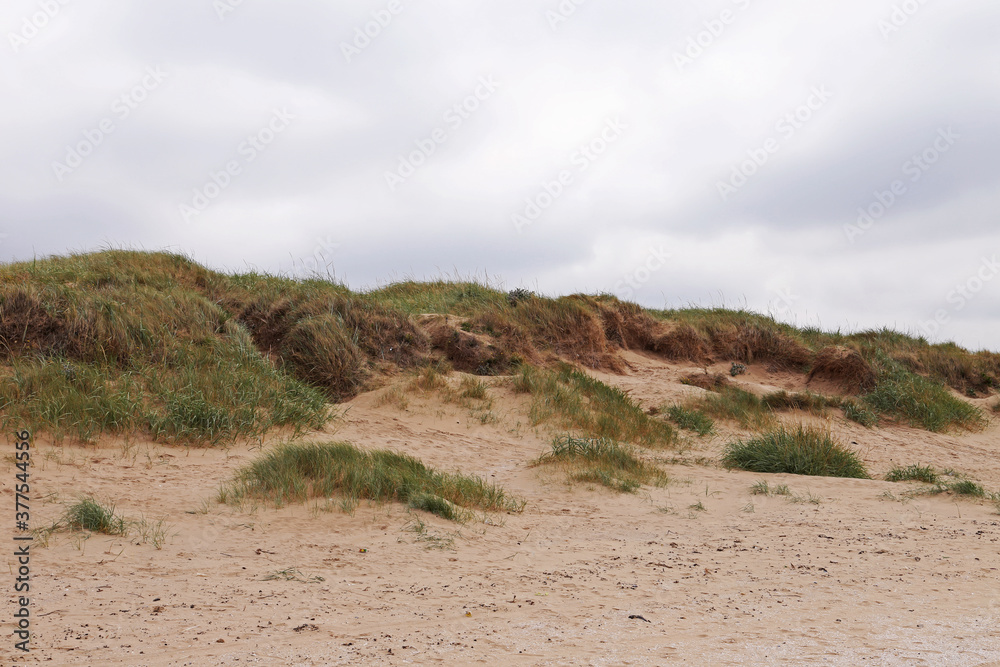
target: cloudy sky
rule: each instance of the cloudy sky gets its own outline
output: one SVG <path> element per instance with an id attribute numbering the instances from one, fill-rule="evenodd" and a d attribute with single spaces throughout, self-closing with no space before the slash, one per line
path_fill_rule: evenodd
<path id="1" fill-rule="evenodd" d="M 161 3 L 60 0 L 6 0 L 0 10 L 0 90 L 0 257 L 3 261 L 111 246 L 179 250 L 217 269 L 333 274 L 357 289 L 409 277 L 477 276 L 546 293 L 611 292 L 653 307 L 699 305 L 745 306 L 791 322 L 845 330 L 888 326 L 938 340 L 1000 351 L 1000 45 L 1000 4 L 994 1 L 843 0 L 837 3 L 748 0 L 681 2 L 670 0 L 386 0 L 331 3 L 314 0 L 177 0 Z"/>

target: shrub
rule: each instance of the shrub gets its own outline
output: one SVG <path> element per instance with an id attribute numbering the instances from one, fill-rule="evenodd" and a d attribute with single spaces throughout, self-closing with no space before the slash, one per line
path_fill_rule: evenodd
<path id="1" fill-rule="evenodd" d="M 735 442 L 728 445 L 722 461 L 728 467 L 763 473 L 776 473 L 869 479 L 867 471 L 857 454 L 836 442 L 826 433 L 801 426 L 793 431 L 780 427 L 755 438 Z"/>
<path id="2" fill-rule="evenodd" d="M 842 406 L 845 416 L 848 420 L 853 421 L 867 428 L 872 428 L 878 425 L 878 416 L 868 408 L 852 400 L 844 400 Z"/>

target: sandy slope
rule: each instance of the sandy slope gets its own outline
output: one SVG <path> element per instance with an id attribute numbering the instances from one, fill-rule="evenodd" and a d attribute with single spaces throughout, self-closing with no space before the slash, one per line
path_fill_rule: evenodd
<path id="1" fill-rule="evenodd" d="M 669 487 L 623 496 L 581 485 L 569 488 L 561 475 L 527 466 L 546 447 L 550 435 L 527 427 L 523 400 L 497 388 L 499 423 L 483 423 L 467 409 L 429 396 L 411 396 L 408 409 L 377 405 L 372 393 L 352 401 L 343 423 L 314 439 L 344 438 L 365 447 L 388 447 L 414 454 L 430 465 L 484 475 L 529 499 L 525 513 L 460 526 L 397 506 L 359 506 L 352 516 L 327 503 L 241 513 L 211 501 L 218 484 L 259 451 L 243 445 L 223 451 L 106 442 L 94 448 L 37 443 L 33 483 L 35 525 L 56 518 L 79 493 L 112 498 L 129 517 L 167 518 L 172 536 L 161 550 L 132 538 L 55 536 L 46 548 L 35 545 L 33 562 L 35 651 L 16 663 L 48 662 L 59 665 L 618 664 L 766 664 L 980 665 L 1000 660 L 1000 518 L 991 504 L 939 496 L 900 500 L 907 486 L 882 482 L 776 476 L 805 502 L 749 494 L 759 475 L 679 462 L 665 465 L 673 480 Z M 970 473 L 991 490 L 1000 489 L 1000 427 L 982 433 L 939 436 L 905 427 L 870 431 L 838 419 L 831 426 L 841 439 L 854 442 L 877 476 L 896 463 L 919 462 Z M 626 388 L 646 407 L 699 391 L 676 383 L 687 369 L 632 355 L 630 375 L 601 377 Z M 803 380 L 754 367 L 743 380 L 750 386 L 798 388 Z M 688 445 L 681 458 L 716 457 L 732 430 Z M 13 463 L 4 458 L 2 496 L 12 506 Z M 264 580 L 266 575 L 296 567 L 300 581 Z M 0 664 L 12 664 L 11 639 L 0 645 Z"/>

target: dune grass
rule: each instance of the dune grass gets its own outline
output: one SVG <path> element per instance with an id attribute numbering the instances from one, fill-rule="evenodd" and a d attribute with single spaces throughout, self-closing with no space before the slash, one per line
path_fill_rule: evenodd
<path id="1" fill-rule="evenodd" d="M 444 356 L 458 369 L 469 349 L 449 344 L 453 332 L 473 337 L 465 343 L 489 350 L 471 370 L 478 374 L 507 374 L 520 363 L 540 365 L 554 354 L 579 366 L 618 372 L 626 367 L 621 351 L 638 350 L 676 360 L 757 363 L 803 373 L 830 347 L 845 348 L 878 376 L 874 386 L 843 407 L 847 416 L 872 427 L 879 416 L 935 431 L 978 428 L 985 423 L 984 412 L 949 393 L 948 386 L 967 396 L 986 396 L 1000 388 L 1000 354 L 969 351 L 884 329 L 850 334 L 796 328 L 760 314 L 720 308 L 655 311 L 605 295 L 550 298 L 523 290 L 506 291 L 483 281 L 400 282 L 364 293 L 321 279 L 294 279 L 251 272 L 236 275 L 211 271 L 178 254 L 107 250 L 0 265 L 0 427 L 23 427 L 90 442 L 104 434 L 149 436 L 157 440 L 211 443 L 258 437 L 272 428 L 287 428 L 299 432 L 320 428 L 334 416 L 328 403 L 346 400 L 372 387 L 381 373 L 412 369 Z M 619 438 L 622 427 L 644 443 L 667 443 L 667 432 L 633 417 L 627 400 L 601 398 L 605 390 L 556 369 L 559 384 L 582 394 L 583 411 L 562 400 L 571 414 L 539 395 L 536 417 L 550 413 L 597 430 L 586 434 Z M 768 411 L 792 408 L 821 412 L 826 406 L 798 395 L 764 397 L 764 411 L 745 395 L 720 393 L 712 417 L 736 420 L 749 429 L 769 426 Z M 417 321 L 424 313 L 437 313 L 445 325 L 436 338 Z M 623 420 L 589 407 L 616 401 L 626 410 Z M 462 319 L 460 325 L 446 323 L 451 315 Z"/>
<path id="2" fill-rule="evenodd" d="M 938 482 L 939 476 L 933 467 L 913 464 L 905 467 L 895 467 L 887 473 L 885 479 L 890 482 L 913 481 L 918 481 L 930 484 L 934 484 Z"/>
<path id="3" fill-rule="evenodd" d="M 875 351 L 873 356 L 878 377 L 875 389 L 861 398 L 870 409 L 913 426 L 918 426 L 933 432 L 941 432 L 956 428 L 978 430 L 986 426 L 986 418 L 980 409 L 952 395 L 942 384 L 907 370 L 901 363 L 889 358 L 883 351 Z"/>
<path id="4" fill-rule="evenodd" d="M 571 480 L 598 484 L 622 493 L 633 493 L 644 484 L 665 485 L 668 481 L 666 474 L 658 468 L 641 460 L 634 449 L 629 446 L 607 438 L 581 438 L 565 435 L 554 438 L 550 450 L 536 460 L 534 465 L 559 465 L 568 471 Z"/>
<path id="5" fill-rule="evenodd" d="M 879 422 L 878 415 L 866 406 L 852 399 L 844 399 L 841 405 L 846 419 L 853 421 L 867 428 L 873 428 L 877 426 Z"/>
<path id="6" fill-rule="evenodd" d="M 68 508 L 65 515 L 65 521 L 68 527 L 77 530 L 84 530 L 118 536 L 125 535 L 128 530 L 128 524 L 123 517 L 115 513 L 115 506 L 111 504 L 103 504 L 91 497 L 85 497 Z"/>
<path id="7" fill-rule="evenodd" d="M 776 473 L 865 479 L 870 478 L 864 465 L 856 453 L 833 440 L 827 433 L 801 426 L 794 430 L 778 427 L 751 439 L 735 441 L 727 446 L 722 461 L 727 467 L 762 473 Z"/>
<path id="8" fill-rule="evenodd" d="M 218 498 L 221 502 L 236 506 L 258 501 L 279 507 L 289 503 L 338 496 L 354 502 L 361 499 L 377 502 L 401 502 L 454 519 L 465 514 L 454 507 L 491 512 L 521 512 L 525 504 L 523 500 L 510 495 L 501 488 L 478 477 L 435 471 L 409 455 L 383 450 L 365 451 L 344 442 L 282 445 L 237 471 L 233 479 L 221 487 Z"/>
<path id="9" fill-rule="evenodd" d="M 694 432 L 701 436 L 706 436 L 710 434 L 714 431 L 714 422 L 709 416 L 698 410 L 683 406 L 684 405 L 676 404 L 665 408 L 664 412 L 670 420 L 680 428 Z"/>
<path id="10" fill-rule="evenodd" d="M 735 421 L 745 428 L 757 430 L 769 427 L 775 423 L 776 419 L 772 410 L 765 404 L 761 398 L 751 392 L 732 386 L 725 386 L 717 392 L 707 394 L 694 403 L 694 406 L 709 416 L 721 419 Z"/>
<path id="11" fill-rule="evenodd" d="M 560 364 L 555 371 L 524 364 L 513 381 L 515 391 L 531 394 L 533 399 L 529 414 L 532 424 L 537 425 L 554 418 L 562 428 L 571 429 L 586 437 L 611 440 L 653 448 L 667 447 L 675 442 L 676 436 L 671 426 L 646 414 L 631 397 L 619 388 L 610 386 L 566 364 Z"/>

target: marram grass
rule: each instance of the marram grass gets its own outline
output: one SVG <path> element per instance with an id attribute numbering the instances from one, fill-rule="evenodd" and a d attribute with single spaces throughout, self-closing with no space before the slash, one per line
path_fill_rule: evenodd
<path id="1" fill-rule="evenodd" d="M 800 426 L 793 431 L 781 426 L 750 439 L 737 441 L 728 445 L 722 460 L 727 467 L 762 473 L 786 473 L 791 474 L 865 479 L 869 478 L 866 468 L 856 453 L 835 441 L 825 432 Z"/>
<path id="2" fill-rule="evenodd" d="M 219 501 L 234 505 L 260 501 L 277 506 L 309 499 L 337 496 L 354 501 L 362 499 L 378 502 L 401 502 L 454 520 L 466 516 L 465 510 L 479 510 L 487 512 L 520 512 L 526 504 L 522 499 L 512 496 L 503 489 L 478 477 L 432 470 L 412 456 L 385 450 L 366 451 L 344 442 L 281 445 L 239 470 L 231 481 L 220 488 Z"/>

